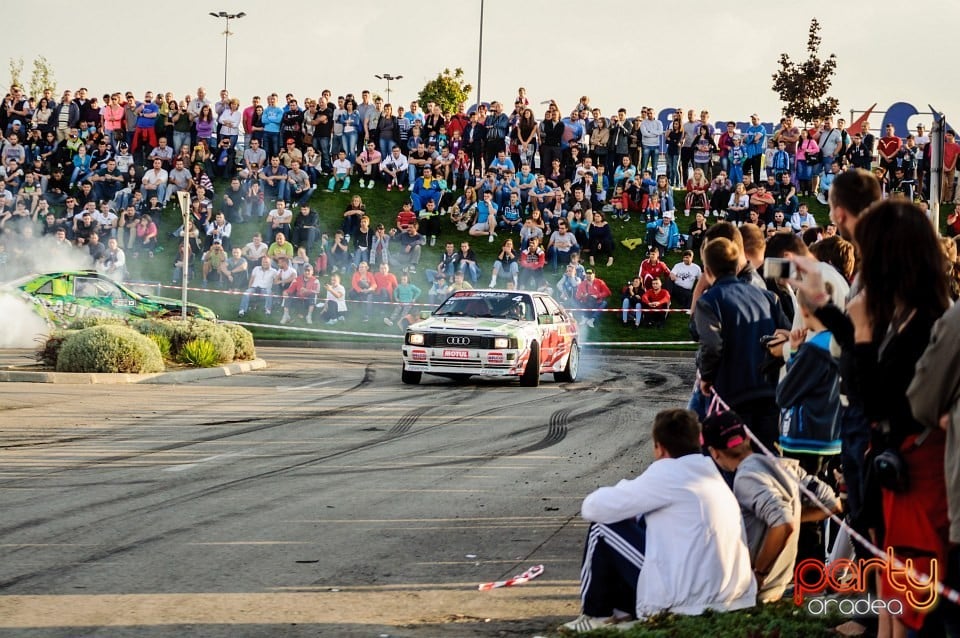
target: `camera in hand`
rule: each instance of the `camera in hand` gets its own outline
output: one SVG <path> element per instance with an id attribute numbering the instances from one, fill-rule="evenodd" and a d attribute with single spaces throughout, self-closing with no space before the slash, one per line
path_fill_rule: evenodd
<path id="1" fill-rule="evenodd" d="M 768 280 L 789 279 L 796 279 L 796 266 L 792 261 L 781 258 L 766 258 L 763 263 L 763 277 Z"/>

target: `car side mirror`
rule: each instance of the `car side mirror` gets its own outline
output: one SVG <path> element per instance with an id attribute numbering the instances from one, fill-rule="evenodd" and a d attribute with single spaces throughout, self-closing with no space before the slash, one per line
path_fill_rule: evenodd
<path id="1" fill-rule="evenodd" d="M 552 325 L 554 322 L 554 317 L 549 314 L 542 314 L 537 317 L 538 324 L 545 325 Z"/>
<path id="2" fill-rule="evenodd" d="M 421 310 L 419 314 L 419 316 L 420 320 L 424 320 L 428 319 L 432 316 L 432 312 L 428 310 Z"/>

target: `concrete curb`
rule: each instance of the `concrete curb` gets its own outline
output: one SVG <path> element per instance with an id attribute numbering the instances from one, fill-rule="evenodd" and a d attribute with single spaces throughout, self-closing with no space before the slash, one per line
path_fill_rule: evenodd
<path id="1" fill-rule="evenodd" d="M 179 384 L 199 380 L 232 376 L 266 368 L 268 364 L 265 360 L 259 358 L 250 361 L 236 362 L 216 367 L 147 374 L 105 373 L 72 373 L 41 371 L 36 372 L 20 370 L 0 370 L 0 382 L 71 384 Z"/>

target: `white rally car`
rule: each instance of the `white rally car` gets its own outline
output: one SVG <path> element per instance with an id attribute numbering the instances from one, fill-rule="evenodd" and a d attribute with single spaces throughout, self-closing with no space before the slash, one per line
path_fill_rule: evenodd
<path id="1" fill-rule="evenodd" d="M 556 381 L 575 382 L 579 371 L 580 355 L 576 320 L 548 294 L 536 292 L 501 290 L 462 290 L 454 293 L 435 311 L 423 320 L 412 325 L 406 333 L 402 350 L 402 382 L 416 385 L 425 373 L 456 379 L 465 379 L 473 375 L 508 377 L 518 377 L 522 386 L 538 386 L 541 374 L 553 372 Z"/>

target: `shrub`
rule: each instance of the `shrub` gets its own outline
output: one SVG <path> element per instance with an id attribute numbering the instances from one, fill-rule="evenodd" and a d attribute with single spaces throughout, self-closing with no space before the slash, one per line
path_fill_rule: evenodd
<path id="1" fill-rule="evenodd" d="M 158 346 L 148 338 L 127 327 L 114 325 L 99 325 L 78 331 L 67 339 L 60 350 L 57 360 L 57 370 L 63 372 L 149 373 L 164 371 L 164 365 Z"/>
<path id="2" fill-rule="evenodd" d="M 89 315 L 74 319 L 66 328 L 70 330 L 81 330 L 100 325 L 126 325 L 126 321 L 122 318 L 113 316 Z"/>
<path id="3" fill-rule="evenodd" d="M 216 366 L 219 362 L 219 354 L 216 346 L 210 341 L 203 339 L 194 339 L 184 344 L 181 349 L 179 355 L 179 361 L 198 367 L 211 367 Z"/>
<path id="4" fill-rule="evenodd" d="M 58 357 L 61 349 L 66 340 L 77 332 L 76 330 L 70 330 L 58 329 L 53 331 L 47 337 L 38 337 L 38 341 L 41 341 L 41 345 L 35 355 L 36 360 L 46 366 L 52 367 L 56 367 Z"/>
<path id="5" fill-rule="evenodd" d="M 151 318 L 135 319 L 130 322 L 130 327 L 143 335 L 148 336 L 155 334 L 165 335 L 172 345 L 173 337 L 173 332 L 172 322 L 166 320 Z"/>
<path id="6" fill-rule="evenodd" d="M 186 321 L 178 320 L 171 320 L 166 323 L 170 326 L 171 332 L 170 336 L 172 353 L 175 358 L 180 358 L 180 353 L 185 344 L 194 340 L 205 340 L 211 342 L 216 348 L 219 362 L 226 363 L 233 361 L 235 352 L 234 341 L 230 334 L 219 324 L 203 320 L 190 319 Z"/>
<path id="7" fill-rule="evenodd" d="M 236 324 L 228 323 L 219 324 L 231 336 L 235 347 L 234 360 L 251 360 L 257 357 L 252 333 L 244 327 Z"/>
<path id="8" fill-rule="evenodd" d="M 144 335 L 156 344 L 162 357 L 166 360 L 171 358 L 171 343 L 169 338 L 166 334 L 160 333 L 151 333 Z"/>

